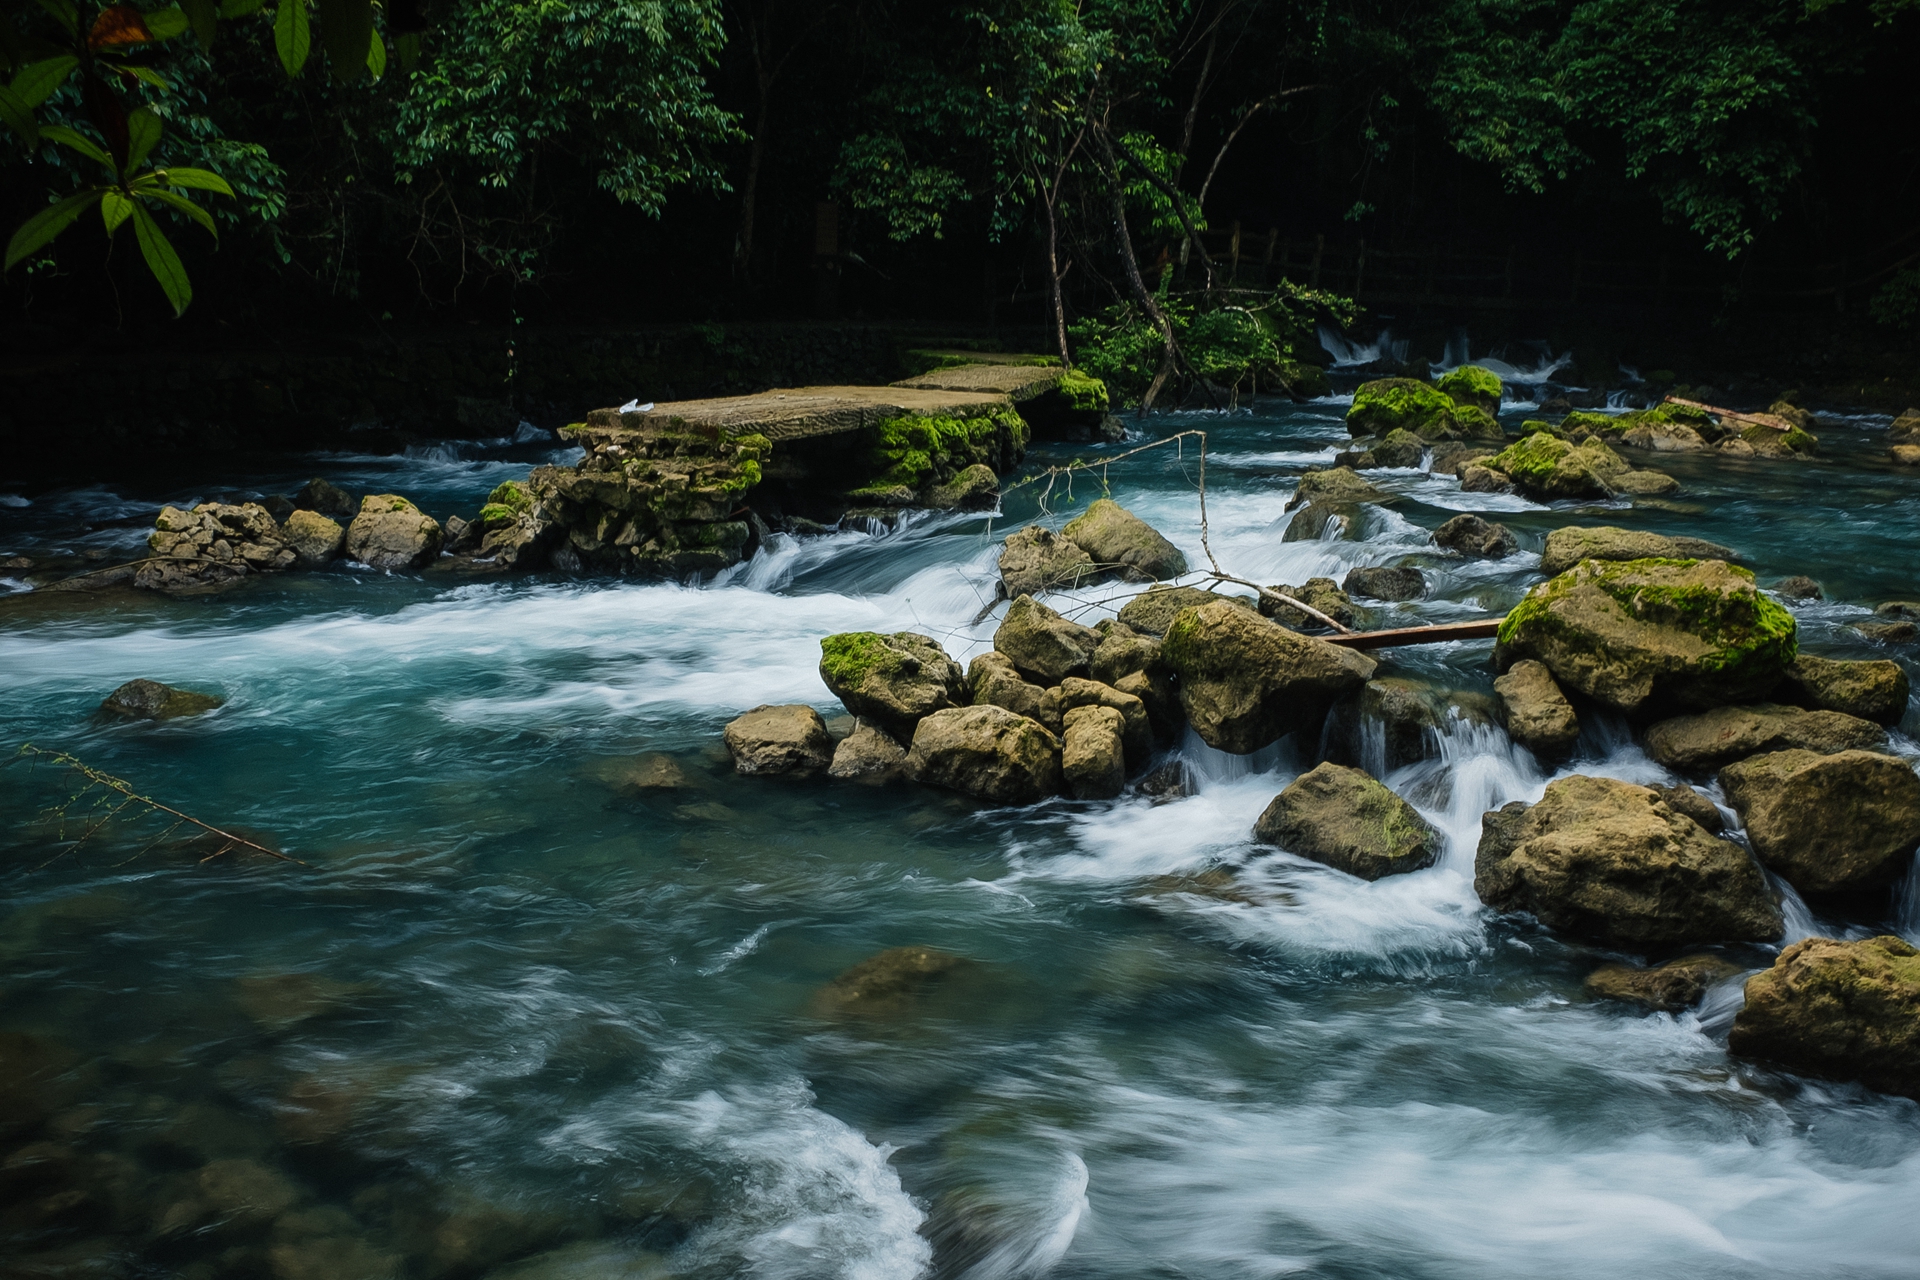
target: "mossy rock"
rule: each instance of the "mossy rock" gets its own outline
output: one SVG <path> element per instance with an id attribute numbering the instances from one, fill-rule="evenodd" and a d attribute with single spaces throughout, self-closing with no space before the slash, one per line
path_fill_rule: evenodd
<path id="1" fill-rule="evenodd" d="M 222 706 L 225 700 L 217 696 L 175 688 L 160 682 L 144 679 L 135 679 L 116 688 L 101 704 L 102 711 L 128 719 L 165 720 L 192 717 Z"/>
<path id="2" fill-rule="evenodd" d="M 1111 405 L 1110 393 L 1104 382 L 1077 369 L 1068 369 L 1054 385 L 1054 389 L 1060 396 L 1068 409 L 1080 412 L 1108 412 Z"/>
<path id="3" fill-rule="evenodd" d="M 1625 433 L 1618 417 L 1590 411 L 1575 411 L 1566 415 L 1551 433 L 1574 444 L 1589 438 L 1613 438 Z M 1524 426 L 1533 427 L 1534 423 L 1528 423 Z"/>
<path id="4" fill-rule="evenodd" d="M 1497 415 L 1502 400 L 1503 386 L 1501 379 L 1488 369 L 1473 365 L 1463 365 L 1443 376 L 1436 385 L 1437 389 L 1451 398 L 1457 405 L 1478 407 L 1489 415 Z"/>
<path id="5" fill-rule="evenodd" d="M 503 482 L 490 492 L 483 507 L 483 521 L 487 508 L 503 508 L 509 517 L 531 509 L 533 500 L 527 485 L 523 481 L 509 480 Z"/>
<path id="6" fill-rule="evenodd" d="M 1358 388 L 1345 421 L 1352 436 L 1383 436 L 1400 427 L 1430 439 L 1429 430 L 1437 426 L 1450 430 L 1454 400 L 1431 385 L 1410 378 L 1390 378 L 1368 382 Z"/>
<path id="7" fill-rule="evenodd" d="M 1744 1004 L 1729 1034 L 1729 1051 L 1817 1076 L 1860 1081 L 1874 1089 L 1920 1099 L 1920 950 L 1900 937 L 1882 936 L 1851 942 L 1819 937 L 1805 939 L 1783 950 L 1773 967 L 1747 980 Z"/>
<path id="8" fill-rule="evenodd" d="M 1540 500 L 1587 499 L 1613 496 L 1614 488 L 1611 481 L 1629 472 L 1632 468 L 1603 442 L 1592 439 L 1576 445 L 1541 431 L 1515 442 L 1481 464 L 1508 477 L 1523 494 Z"/>
<path id="9" fill-rule="evenodd" d="M 932 637 L 909 632 L 886 635 L 870 632 L 832 634 L 821 641 L 820 675 L 828 688 L 856 716 L 871 720 L 903 740 L 910 739 L 917 721 L 937 710 L 967 705 L 970 697 L 964 671 Z"/>
<path id="10" fill-rule="evenodd" d="M 1442 844 L 1441 836 L 1404 800 L 1363 770 L 1324 762 L 1289 785 L 1269 805 L 1255 824 L 1255 838 L 1369 881 L 1423 869 L 1434 864 Z"/>
<path id="11" fill-rule="evenodd" d="M 901 486 L 918 493 L 936 485 L 948 483 L 969 467 L 981 463 L 1004 475 L 1023 457 L 1030 435 L 1027 423 L 1014 409 L 1003 409 L 992 414 L 966 418 L 911 414 L 888 419 L 868 429 L 862 469 L 868 477 L 855 493 Z M 760 474 L 758 459 L 743 459 L 738 463 L 743 474 L 750 469 L 756 483 Z"/>
<path id="12" fill-rule="evenodd" d="M 1496 659 L 1501 665 L 1526 656 L 1543 662 L 1561 685 L 1630 714 L 1668 705 L 1699 709 L 1763 698 L 1778 684 L 1798 651 L 1794 616 L 1757 590 L 1751 572 L 1717 561 L 1652 558 L 1621 562 L 1587 560 L 1532 590 L 1508 615 L 1500 629 Z"/>

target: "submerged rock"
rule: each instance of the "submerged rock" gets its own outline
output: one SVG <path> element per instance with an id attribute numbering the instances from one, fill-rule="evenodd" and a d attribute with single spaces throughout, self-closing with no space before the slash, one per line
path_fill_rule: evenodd
<path id="1" fill-rule="evenodd" d="M 877 783 L 891 780 L 904 772 L 907 751 L 898 742 L 875 725 L 857 720 L 854 730 L 836 746 L 828 772 L 829 776 L 838 779 Z"/>
<path id="2" fill-rule="evenodd" d="M 994 804 L 1027 805 L 1060 793 L 1062 784 L 1060 740 L 1035 721 L 1001 707 L 988 705 L 940 710 L 922 719 L 915 731 L 906 766 L 908 776 L 917 781 L 954 790 Z"/>
<path id="3" fill-rule="evenodd" d="M 1033 524 L 1017 531 L 1006 538 L 998 563 L 1004 593 L 1009 600 L 1024 595 L 1032 596 L 1057 588 L 1071 589 L 1095 576 L 1092 558 L 1084 548 L 1049 529 Z"/>
<path id="4" fill-rule="evenodd" d="M 1187 571 L 1187 559 L 1173 544 L 1144 521 L 1108 498 L 1094 501 L 1085 513 L 1063 527 L 1062 535 L 1085 550 L 1101 571 L 1116 571 L 1131 581 L 1150 581 L 1174 578 Z"/>
<path id="5" fill-rule="evenodd" d="M 1899 664 L 1890 660 L 1837 660 L 1800 653 L 1788 668 L 1782 694 L 1807 707 L 1841 713 L 1889 726 L 1898 724 L 1905 714 L 1910 698 L 1909 676 Z"/>
<path id="6" fill-rule="evenodd" d="M 967 676 L 973 704 L 999 706 L 1034 720 L 1056 734 L 1063 729 L 1061 698 L 1059 688 L 1045 688 L 1024 680 L 1007 656 L 995 650 L 974 657 L 969 665 Z"/>
<path id="7" fill-rule="evenodd" d="M 1747 979 L 1744 1004 L 1730 1030 L 1728 1050 L 1738 1055 L 1768 1061 L 1798 1072 L 1842 1080 L 1857 1080 L 1876 1090 L 1920 1099 L 1920 950 L 1899 937 L 1883 936 L 1850 942 L 1818 937 L 1805 939 L 1785 949 L 1771 968 Z"/>
<path id="8" fill-rule="evenodd" d="M 1065 713 L 1062 755 L 1062 773 L 1069 791 L 1076 799 L 1111 799 L 1120 795 L 1125 783 L 1126 767 L 1123 737 L 1125 722 L 1121 712 L 1109 706 L 1090 704 L 1075 707 Z"/>
<path id="9" fill-rule="evenodd" d="M 766 775 L 826 767 L 833 760 L 834 746 L 819 712 L 806 705 L 761 705 L 735 718 L 724 729 L 724 739 L 739 774 Z"/>
<path id="10" fill-rule="evenodd" d="M 975 463 L 964 468 L 947 483 L 934 485 L 926 491 L 926 505 L 932 509 L 945 510 L 960 508 L 978 510 L 990 510 L 998 503 L 999 477 L 993 469 L 983 463 Z"/>
<path id="11" fill-rule="evenodd" d="M 919 719 L 935 711 L 967 704 L 969 698 L 965 674 L 933 637 L 911 632 L 893 633 L 853 632 L 831 635 L 821 641 L 822 656 L 819 671 L 825 685 L 855 717 L 871 720 L 899 738 L 910 737 Z"/>
<path id="12" fill-rule="evenodd" d="M 1469 557 L 1488 558 L 1505 558 L 1518 550 L 1518 541 L 1505 525 L 1488 521 L 1474 514 L 1461 514 L 1450 519 L 1437 528 L 1432 536 L 1436 545 Z"/>
<path id="13" fill-rule="evenodd" d="M 1179 613 L 1164 642 L 1161 655 L 1180 680 L 1180 698 L 1190 724 L 1211 747 L 1241 754 L 1256 751 L 1288 733 L 1302 730 L 1316 734 L 1334 702 L 1370 679 L 1378 663 L 1362 653 L 1300 635 L 1259 617 L 1252 611 L 1230 603 L 1216 602 Z"/>
<path id="14" fill-rule="evenodd" d="M 1098 633 L 1065 618 L 1024 594 L 1014 600 L 994 636 L 994 648 L 1006 655 L 1021 673 L 1048 687 L 1071 675 L 1086 675 L 1091 657 L 1101 641 Z"/>
<path id="15" fill-rule="evenodd" d="M 225 702 L 221 697 L 178 689 L 159 682 L 146 679 L 136 679 L 127 682 L 112 691 L 101 704 L 102 711 L 129 719 L 162 720 L 190 717 L 215 709 Z"/>
<path id="16" fill-rule="evenodd" d="M 1650 532 L 1609 526 L 1589 527 L 1570 526 L 1555 530 L 1548 535 L 1542 553 L 1540 571 L 1549 576 L 1557 576 L 1584 560 L 1626 561 L 1655 558 L 1738 560 L 1737 554 L 1730 549 L 1702 539 L 1687 537 L 1671 537 Z"/>
<path id="17" fill-rule="evenodd" d="M 1661 1012 L 1678 1012 L 1699 1003 L 1708 989 L 1739 974 L 1739 967 L 1717 956 L 1692 954 L 1649 968 L 1620 964 L 1607 965 L 1589 975 L 1583 986 L 1592 997 L 1636 1004 Z"/>
<path id="18" fill-rule="evenodd" d="M 1904 759 L 1871 751 L 1851 750 L 1825 755 L 1799 748 L 1756 756 L 1724 768 L 1718 777 L 1732 807 L 1740 814 L 1752 846 L 1762 862 L 1802 892 L 1815 895 L 1858 892 L 1887 887 L 1906 871 L 1920 842 L 1920 778 Z"/>
<path id="19" fill-rule="evenodd" d="M 441 552 L 443 533 L 440 524 L 424 514 L 407 499 L 393 493 L 364 497 L 359 511 L 348 528 L 345 542 L 346 554 L 352 559 L 376 569 L 392 571 L 418 570 L 433 560 Z"/>
<path id="20" fill-rule="evenodd" d="M 1619 562 L 1589 560 L 1535 588 L 1510 612 L 1500 628 L 1496 662 L 1528 656 L 1544 663 L 1560 684 L 1629 714 L 1660 703 L 1698 708 L 1765 697 L 1777 685 L 1796 652 L 1796 627 L 1792 614 L 1757 590 L 1751 573 L 1719 561 L 1645 560 Z"/>
<path id="21" fill-rule="evenodd" d="M 1420 599 L 1425 595 L 1426 582 L 1419 570 L 1409 567 L 1360 567 L 1349 571 L 1342 583 L 1342 588 L 1349 596 L 1358 595 L 1382 601 L 1396 602 Z"/>
<path id="22" fill-rule="evenodd" d="M 1357 534 L 1359 521 L 1358 509 L 1350 505 L 1324 502 L 1314 502 L 1299 510 L 1290 521 L 1283 535 L 1283 542 L 1352 540 Z"/>
<path id="23" fill-rule="evenodd" d="M 1717 708 L 1712 711 L 1658 722 L 1646 731 L 1647 752 L 1659 763 L 1678 770 L 1710 770 L 1763 752 L 1800 748 L 1822 753 L 1884 749 L 1887 734 L 1872 723 L 1845 714 L 1762 703 L 1752 705 Z"/>
<path id="24" fill-rule="evenodd" d="M 1440 848 L 1440 836 L 1408 803 L 1364 771 L 1325 762 L 1296 779 L 1275 798 L 1259 818 L 1253 831 L 1256 839 L 1367 880 L 1419 870 L 1434 864 Z"/>
<path id="25" fill-rule="evenodd" d="M 1254 601 L 1245 597 L 1220 593 L 1192 587 L 1162 587 L 1156 586 L 1130 600 L 1118 613 L 1118 620 L 1135 631 L 1146 635 L 1164 636 L 1175 618 L 1182 610 L 1221 601 L 1254 610 Z"/>
<path id="26" fill-rule="evenodd" d="M 843 971 L 820 989 L 813 1002 L 814 1013 L 825 1016 L 896 1016 L 909 1011 L 914 999 L 967 963 L 960 957 L 933 948 L 908 945 L 883 951 Z"/>
<path id="27" fill-rule="evenodd" d="M 1499 911 L 1528 911 L 1552 929 L 1598 944 L 1637 950 L 1718 941 L 1768 941 L 1779 936 L 1784 922 L 1759 867 L 1742 847 L 1713 836 L 1647 788 L 1611 779 L 1575 775 L 1550 782 L 1541 801 L 1530 807 L 1516 802 L 1485 816 L 1475 864 L 1475 889 L 1482 900 Z"/>
<path id="28" fill-rule="evenodd" d="M 1531 660 L 1521 660 L 1493 682 L 1504 712 L 1505 729 L 1514 740 L 1544 762 L 1556 762 L 1570 755 L 1580 733 L 1577 715 L 1544 664 Z"/>
<path id="29" fill-rule="evenodd" d="M 1783 579 L 1774 589 L 1776 593 L 1784 598 L 1797 601 L 1818 601 L 1824 599 L 1824 592 L 1820 584 L 1812 578 L 1801 575 L 1794 575 Z M 1729 555 L 1718 558 L 1731 558 Z"/>

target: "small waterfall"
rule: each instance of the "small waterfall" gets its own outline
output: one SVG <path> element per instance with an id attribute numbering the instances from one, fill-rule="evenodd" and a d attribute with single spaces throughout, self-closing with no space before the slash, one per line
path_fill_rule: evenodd
<path id="1" fill-rule="evenodd" d="M 1335 368 L 1346 368 L 1370 365 L 1384 360 L 1401 363 L 1407 359 L 1408 340 L 1392 338 L 1391 328 L 1383 328 L 1373 342 L 1362 344 L 1351 341 L 1326 324 L 1320 324 L 1317 330 L 1318 341 L 1324 350 L 1333 357 Z"/>
<path id="2" fill-rule="evenodd" d="M 1910 942 L 1920 945 L 1920 852 L 1917 852 L 1905 878 L 1895 887 L 1894 900 L 1894 925 L 1896 932 Z"/>

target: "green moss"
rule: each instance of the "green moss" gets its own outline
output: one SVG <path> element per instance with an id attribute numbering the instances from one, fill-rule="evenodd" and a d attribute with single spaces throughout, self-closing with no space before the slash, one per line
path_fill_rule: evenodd
<path id="1" fill-rule="evenodd" d="M 1501 399 L 1503 386 L 1500 378 L 1489 370 L 1478 366 L 1466 365 L 1455 369 L 1441 378 L 1436 388 L 1462 405 L 1490 400 L 1497 405 Z"/>
<path id="2" fill-rule="evenodd" d="M 1568 444 L 1545 432 L 1537 432 L 1509 446 L 1481 464 L 1518 480 L 1544 481 L 1572 450 Z"/>
<path id="3" fill-rule="evenodd" d="M 890 652 L 879 634 L 870 632 L 855 632 L 830 635 L 821 641 L 822 657 L 819 671 L 831 687 L 858 688 L 868 673 L 888 659 Z"/>
<path id="4" fill-rule="evenodd" d="M 731 494 L 743 493 L 760 483 L 763 477 L 762 469 L 757 461 L 751 458 L 739 462 L 732 475 L 720 480 L 714 487 L 721 492 Z"/>
<path id="5" fill-rule="evenodd" d="M 1054 389 L 1063 397 L 1069 409 L 1086 412 L 1106 412 L 1110 405 L 1110 397 L 1105 383 L 1076 369 L 1069 369 L 1056 383 Z"/>
<path id="6" fill-rule="evenodd" d="M 488 496 L 486 502 L 488 507 L 498 506 L 505 508 L 510 515 L 530 509 L 533 504 L 530 493 L 523 482 L 515 480 L 501 482 Z M 483 509 L 483 520 L 486 513 Z"/>
<path id="7" fill-rule="evenodd" d="M 901 415 L 871 427 L 866 455 L 867 489 L 905 486 L 916 490 L 947 479 L 974 464 L 992 465 L 998 458 L 1003 435 L 1009 439 L 1015 452 L 1023 451 L 1028 437 L 1028 426 L 1016 411 L 1003 410 L 991 415 L 966 418 L 926 415 Z"/>
<path id="8" fill-rule="evenodd" d="M 1504 440 L 1504 432 L 1497 420 L 1484 408 L 1476 404 L 1462 404 L 1453 408 L 1450 415 L 1451 428 L 1457 435 L 1470 440 Z"/>
<path id="9" fill-rule="evenodd" d="M 1406 378 L 1391 378 L 1365 383 L 1357 391 L 1347 418 L 1350 433 L 1357 435 L 1383 434 L 1395 428 L 1404 428 L 1424 435 L 1422 428 L 1449 421 L 1454 407 L 1452 399 L 1430 385 Z"/>
<path id="10" fill-rule="evenodd" d="M 1584 433 L 1594 435 L 1605 436 L 1623 433 L 1625 429 L 1617 417 L 1589 411 L 1575 411 L 1567 415 L 1561 422 L 1558 434 L 1571 438 Z"/>
<path id="11" fill-rule="evenodd" d="M 518 515 L 514 508 L 498 503 L 489 502 L 480 509 L 479 520 L 483 528 L 490 531 L 513 523 Z"/>

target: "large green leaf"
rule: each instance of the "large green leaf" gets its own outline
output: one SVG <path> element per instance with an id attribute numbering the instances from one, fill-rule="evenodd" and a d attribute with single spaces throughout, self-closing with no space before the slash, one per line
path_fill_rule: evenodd
<path id="1" fill-rule="evenodd" d="M 135 201 L 127 195 L 116 189 L 108 189 L 101 194 L 101 211 L 107 234 L 110 238 L 133 212 L 135 207 Z"/>
<path id="2" fill-rule="evenodd" d="M 128 117 L 129 148 L 127 166 L 128 171 L 138 168 L 154 148 L 162 135 L 162 121 L 152 107 L 142 107 L 130 113 Z"/>
<path id="3" fill-rule="evenodd" d="M 29 148 L 34 147 L 39 140 L 39 127 L 30 107 L 9 89 L 0 88 L 0 120 L 13 130 Z"/>
<path id="4" fill-rule="evenodd" d="M 209 212 L 182 196 L 162 188 L 147 188 L 139 192 L 140 197 L 157 200 L 185 214 L 208 230 L 217 240 L 219 235 L 217 226 Z"/>
<path id="5" fill-rule="evenodd" d="M 131 212 L 136 238 L 146 263 L 176 312 L 176 317 L 183 314 L 192 299 L 192 290 L 184 265 L 152 215 L 136 202 Z"/>
<path id="6" fill-rule="evenodd" d="M 311 49 L 310 21 L 305 0 L 279 0 L 274 26 L 274 40 L 277 53 L 289 77 L 298 76 L 306 63 Z"/>
<path id="7" fill-rule="evenodd" d="M 385 74 L 388 58 L 386 47 L 378 31 L 371 31 L 371 41 L 366 66 L 373 78 L 377 80 Z"/>
<path id="8" fill-rule="evenodd" d="M 92 204 L 101 199 L 102 189 L 92 189 L 68 197 L 40 211 L 20 226 L 9 241 L 3 270 L 8 270 L 52 240 Z"/>
<path id="9" fill-rule="evenodd" d="M 369 42 L 373 34 L 372 0 L 321 0 L 321 36 L 327 52 L 332 74 L 342 80 L 356 80 L 368 71 Z"/>
<path id="10" fill-rule="evenodd" d="M 228 182 L 217 174 L 203 169 L 182 167 L 157 170 L 147 176 L 167 186 L 185 188 L 208 190 L 231 197 L 235 194 Z"/>
<path id="11" fill-rule="evenodd" d="M 219 10 L 215 0 L 182 0 L 182 7 L 197 37 L 203 48 L 210 48 L 216 38 L 219 14 Z"/>
<path id="12" fill-rule="evenodd" d="M 116 72 L 132 76 L 136 79 L 152 86 L 164 93 L 171 90 L 171 84 L 162 74 L 150 67 L 131 64 L 121 64 L 113 68 Z"/>
<path id="13" fill-rule="evenodd" d="M 28 65 L 15 75 L 9 87 L 28 107 L 34 107 L 45 101 L 65 80 L 78 63 L 78 59 L 70 55 L 62 55 Z"/>
<path id="14" fill-rule="evenodd" d="M 145 25 L 155 41 L 165 41 L 183 35 L 191 26 L 188 14 L 178 7 L 168 7 L 144 15 Z"/>
<path id="15" fill-rule="evenodd" d="M 60 125 L 49 125 L 42 128 L 41 133 L 44 138 L 56 142 L 92 159 L 112 170 L 117 170 L 111 157 L 100 145 L 69 127 Z"/>

